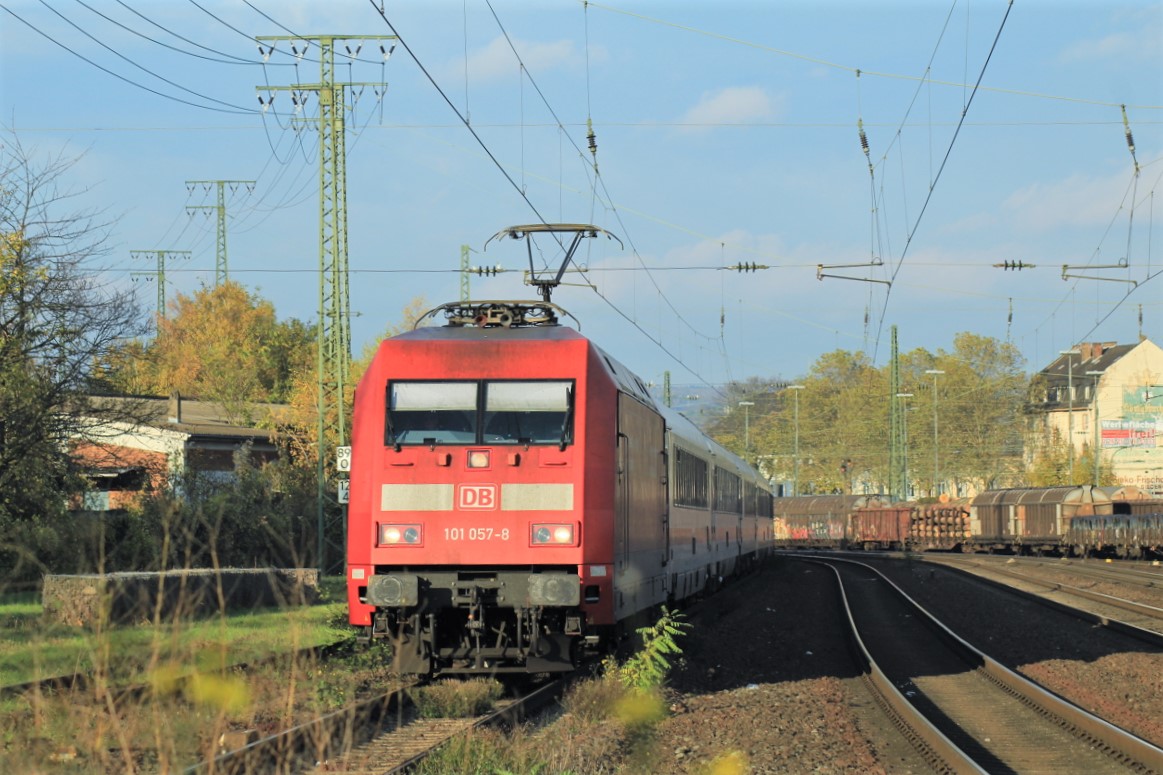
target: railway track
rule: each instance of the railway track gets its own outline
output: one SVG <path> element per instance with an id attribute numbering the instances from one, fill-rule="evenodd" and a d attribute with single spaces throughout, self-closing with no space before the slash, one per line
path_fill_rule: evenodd
<path id="1" fill-rule="evenodd" d="M 1048 572 L 1069 574 L 1102 582 L 1109 582 L 1132 587 L 1163 591 L 1163 565 L 1152 566 L 1139 562 L 1132 562 L 1123 560 L 1106 562 L 1100 559 L 984 556 L 976 556 L 931 554 L 925 556 L 936 560 L 947 559 L 955 562 L 959 560 L 981 563 L 987 566 L 998 564 L 1017 569 L 1041 569 Z"/>
<path id="2" fill-rule="evenodd" d="M 265 738 L 187 769 L 184 775 L 249 775 L 253 773 L 327 773 L 331 775 L 380 775 L 409 772 L 441 745 L 455 737 L 481 727 L 516 723 L 558 698 L 565 684 L 565 679 L 557 679 L 519 697 L 502 702 L 490 713 L 478 717 L 451 719 L 420 719 L 407 697 L 407 686 L 358 703 L 299 726 Z"/>
<path id="3" fill-rule="evenodd" d="M 1089 603 L 1081 607 L 1108 622 L 1112 621 L 1157 633 L 1163 633 L 1163 607 L 1100 592 L 1080 586 L 1039 577 L 1015 568 L 1006 561 L 988 561 L 980 559 L 925 555 L 924 561 L 964 570 L 988 581 L 999 582 L 1014 586 L 1013 582 L 1036 589 L 1050 600 L 1073 606 L 1080 600 Z M 1101 576 L 1098 570 L 1070 568 L 1070 572 L 1116 584 L 1127 584 L 1125 571 L 1108 572 Z M 1133 582 L 1138 585 L 1144 583 L 1136 577 Z M 1053 570 L 1060 570 L 1062 566 L 1054 565 Z"/>
<path id="4" fill-rule="evenodd" d="M 70 692 L 107 692 L 116 703 L 142 699 L 155 690 L 150 682 L 124 680 L 120 677 L 100 676 L 91 671 L 56 676 L 18 684 L 0 686 L 0 700 L 26 695 L 51 695 Z M 308 647 L 291 652 L 275 654 L 254 661 L 234 663 L 225 667 L 226 671 L 246 670 L 268 666 L 286 660 L 295 661 L 306 660 L 314 662 L 326 659 L 350 647 L 351 641 L 344 640 L 322 646 Z M 178 679 L 177 685 L 181 687 L 188 681 L 189 676 Z M 145 669 L 144 663 L 137 672 L 142 673 Z"/>
<path id="5" fill-rule="evenodd" d="M 1054 695 L 981 653 L 939 623 L 883 575 L 863 563 L 830 558 L 812 560 L 830 566 L 836 574 L 857 647 L 882 706 L 940 772 L 1163 772 L 1163 750 Z"/>

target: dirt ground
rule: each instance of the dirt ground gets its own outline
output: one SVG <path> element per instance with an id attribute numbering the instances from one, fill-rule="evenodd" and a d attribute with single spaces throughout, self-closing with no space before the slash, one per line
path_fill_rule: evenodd
<path id="1" fill-rule="evenodd" d="M 655 728 L 651 769 L 656 773 L 922 773 L 932 771 L 876 708 L 849 656 L 831 571 L 799 560 L 778 559 L 752 575 L 730 585 L 690 610 L 691 633 L 681 641 L 684 653 L 669 681 L 672 715 Z M 1037 681 L 1158 744 L 1163 740 L 1163 655 L 1144 649 L 1130 649 L 1093 628 L 1079 627 L 1039 605 L 1005 608 L 991 590 L 927 565 L 898 563 L 892 567 L 892 577 L 918 600 L 937 609 L 955 630 L 1000 660 L 1016 665 Z"/>
<path id="2" fill-rule="evenodd" d="M 659 772 L 702 773 L 721 761 L 742 764 L 735 771 L 761 773 L 910 773 L 930 770 L 880 714 L 857 675 L 843 632 L 834 583 L 827 569 L 797 562 L 777 561 L 719 591 L 691 610 L 692 633 L 683 640 L 684 656 L 669 685 L 679 695 L 672 704 L 673 715 L 656 729 Z"/>

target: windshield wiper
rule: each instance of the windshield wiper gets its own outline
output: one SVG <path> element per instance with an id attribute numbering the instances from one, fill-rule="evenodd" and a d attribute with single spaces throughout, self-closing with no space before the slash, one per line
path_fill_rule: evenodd
<path id="1" fill-rule="evenodd" d="M 574 406 L 574 392 L 572 388 L 567 388 L 567 408 L 563 420 L 559 448 L 560 451 L 564 451 L 567 445 L 567 440 L 573 414 Z"/>

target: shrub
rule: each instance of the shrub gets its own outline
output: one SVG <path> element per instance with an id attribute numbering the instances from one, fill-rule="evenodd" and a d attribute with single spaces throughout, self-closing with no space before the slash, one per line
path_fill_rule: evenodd
<path id="1" fill-rule="evenodd" d="M 657 689 L 663 685 L 671 666 L 666 655 L 677 655 L 683 652 L 674 639 L 683 635 L 692 626 L 681 612 L 671 610 L 663 606 L 660 619 L 653 625 L 635 630 L 643 641 L 642 648 L 634 654 L 623 664 L 614 668 L 614 673 L 621 683 L 628 688 L 643 690 Z"/>

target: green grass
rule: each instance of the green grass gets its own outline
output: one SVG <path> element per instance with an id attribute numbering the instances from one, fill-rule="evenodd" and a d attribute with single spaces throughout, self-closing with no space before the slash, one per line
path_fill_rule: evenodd
<path id="1" fill-rule="evenodd" d="M 175 665 L 180 673 L 221 669 L 228 665 L 253 661 L 290 650 L 330 644 L 350 636 L 350 632 L 334 625 L 344 610 L 340 589 L 329 579 L 323 592 L 324 604 L 298 608 L 240 613 L 173 624 L 113 627 L 97 632 L 45 622 L 35 595 L 7 596 L 0 602 L 0 687 L 77 672 L 99 672 L 117 682 L 134 682 L 142 679 L 142 671 L 152 665 Z"/>

